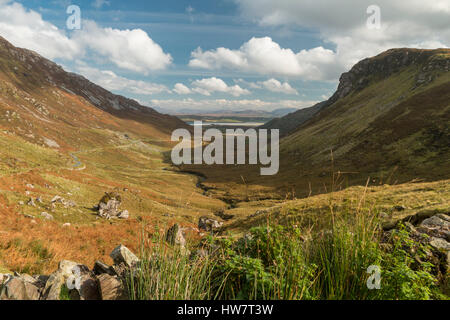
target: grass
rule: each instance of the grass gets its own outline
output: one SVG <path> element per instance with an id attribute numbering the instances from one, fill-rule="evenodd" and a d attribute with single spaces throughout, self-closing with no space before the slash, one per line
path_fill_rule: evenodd
<path id="1" fill-rule="evenodd" d="M 361 200 L 359 204 L 343 209 L 330 211 L 330 228 L 318 231 L 295 223 L 284 225 L 267 220 L 265 224 L 253 228 L 243 237 L 210 237 L 202 243 L 202 248 L 210 252 L 208 258 L 196 258 L 165 244 L 161 234 L 153 234 L 147 238 L 156 239 L 156 245 L 141 244 L 142 267 L 129 279 L 128 286 L 131 298 L 140 300 L 155 299 L 209 299 L 266 300 L 277 299 L 286 300 L 319 299 L 334 300 L 338 299 L 355 300 L 380 299 L 447 299 L 438 286 L 438 280 L 432 271 L 434 266 L 425 259 L 430 249 L 427 245 L 412 240 L 405 228 L 393 233 L 388 246 L 381 241 L 380 217 Z M 381 271 L 381 288 L 377 290 L 368 289 L 367 283 L 370 275 L 368 268 L 374 265 L 379 266 Z"/>

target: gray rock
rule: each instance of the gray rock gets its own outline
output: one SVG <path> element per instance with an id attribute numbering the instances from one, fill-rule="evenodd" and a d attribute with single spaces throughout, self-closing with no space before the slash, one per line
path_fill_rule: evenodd
<path id="1" fill-rule="evenodd" d="M 135 254 L 134 254 L 126 247 L 122 245 L 120 245 L 114 249 L 111 253 L 110 256 L 113 260 L 115 264 L 118 264 L 123 263 L 127 266 L 131 268 L 131 267 L 135 267 L 140 261 Z"/>
<path id="2" fill-rule="evenodd" d="M 10 277 L 2 286 L 0 292 L 0 300 L 39 300 L 40 295 L 40 291 L 38 287 L 28 280 L 21 277 Z"/>
<path id="3" fill-rule="evenodd" d="M 27 205 L 31 206 L 36 207 L 36 205 L 33 198 L 30 198 L 28 202 L 27 201 Z"/>
<path id="4" fill-rule="evenodd" d="M 129 214 L 128 210 L 124 210 L 122 211 L 116 216 L 120 219 L 127 219 L 129 218 Z"/>
<path id="5" fill-rule="evenodd" d="M 433 237 L 430 241 L 430 243 L 429 244 L 434 248 L 438 250 L 447 252 L 450 251 L 450 243 L 445 240 L 441 238 L 439 238 Z"/>
<path id="6" fill-rule="evenodd" d="M 102 300 L 125 300 L 127 297 L 125 288 L 121 281 L 117 278 L 119 277 L 112 276 L 106 273 L 103 273 L 97 277 L 99 285 L 100 296 Z"/>

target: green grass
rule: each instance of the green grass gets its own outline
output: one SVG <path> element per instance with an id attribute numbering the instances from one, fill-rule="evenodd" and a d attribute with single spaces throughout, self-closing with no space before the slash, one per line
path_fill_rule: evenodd
<path id="1" fill-rule="evenodd" d="M 438 280 L 432 271 L 434 266 L 425 259 L 430 248 L 426 245 L 411 239 L 405 228 L 395 231 L 387 244 L 381 242 L 380 220 L 377 214 L 359 206 L 331 212 L 330 228 L 314 232 L 312 228 L 303 227 L 293 221 L 287 225 L 282 225 L 269 221 L 264 225 L 252 228 L 244 238 L 224 237 L 208 237 L 202 247 L 210 252 L 209 258 L 195 259 L 174 248 L 167 248 L 160 234 L 152 235 L 157 245 L 142 251 L 143 265 L 128 284 L 131 299 L 180 299 L 295 300 L 324 300 L 419 299 L 443 299 L 447 297 L 439 290 Z M 381 289 L 372 291 L 367 285 L 369 278 L 368 268 L 374 265 L 379 266 L 381 271 Z"/>

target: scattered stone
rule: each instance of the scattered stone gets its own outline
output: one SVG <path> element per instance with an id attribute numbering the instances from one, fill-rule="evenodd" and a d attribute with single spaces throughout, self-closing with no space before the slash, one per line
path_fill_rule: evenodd
<path id="1" fill-rule="evenodd" d="M 57 202 L 61 203 L 65 200 L 63 198 L 57 195 L 53 197 L 51 201 L 51 203 L 57 203 Z"/>
<path id="2" fill-rule="evenodd" d="M 54 217 L 50 214 L 46 212 L 42 212 L 41 215 L 42 217 L 48 220 L 54 220 Z"/>
<path id="3" fill-rule="evenodd" d="M 42 199 L 39 195 L 36 199 L 36 203 L 37 202 L 41 204 L 43 203 Z"/>
<path id="4" fill-rule="evenodd" d="M 128 248 L 122 245 L 120 245 L 114 249 L 111 253 L 110 256 L 113 260 L 115 264 L 125 263 L 126 265 L 127 266 L 131 268 L 136 266 L 140 261 Z"/>
<path id="5" fill-rule="evenodd" d="M 19 203 L 18 204 L 22 206 L 24 205 L 24 201 L 19 201 Z"/>
<path id="6" fill-rule="evenodd" d="M 119 213 L 117 216 L 119 219 L 127 219 L 129 218 L 129 214 L 128 210 L 124 210 L 120 212 Z"/>
<path id="7" fill-rule="evenodd" d="M 32 184 L 26 184 L 26 188 L 27 187 L 31 189 L 34 189 L 34 185 Z"/>
<path id="8" fill-rule="evenodd" d="M 36 206 L 36 205 L 33 199 L 34 198 L 30 198 L 27 204 L 29 206 L 37 207 Z"/>
<path id="9" fill-rule="evenodd" d="M 72 225 L 69 223 L 65 223 L 61 226 L 64 227 L 69 227 Z"/>
<path id="10" fill-rule="evenodd" d="M 216 212 L 215 211 L 214 215 L 219 217 L 225 221 L 226 221 L 230 220 L 234 218 L 234 215 L 228 214 L 225 213 L 224 210 L 220 210 Z"/>
<path id="11" fill-rule="evenodd" d="M 211 218 L 203 216 L 204 217 L 200 217 L 198 224 L 198 228 L 201 230 L 210 231 L 215 231 L 223 226 L 223 223 Z"/>

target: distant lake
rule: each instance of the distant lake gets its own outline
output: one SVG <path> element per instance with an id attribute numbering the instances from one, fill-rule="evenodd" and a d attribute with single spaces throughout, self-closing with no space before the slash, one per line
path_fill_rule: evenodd
<path id="1" fill-rule="evenodd" d="M 265 123 L 259 122 L 204 122 L 203 121 L 202 126 L 221 126 L 240 127 L 255 127 L 263 125 Z M 194 125 L 194 122 L 192 121 L 188 121 L 190 122 L 186 122 L 190 125 Z"/>

